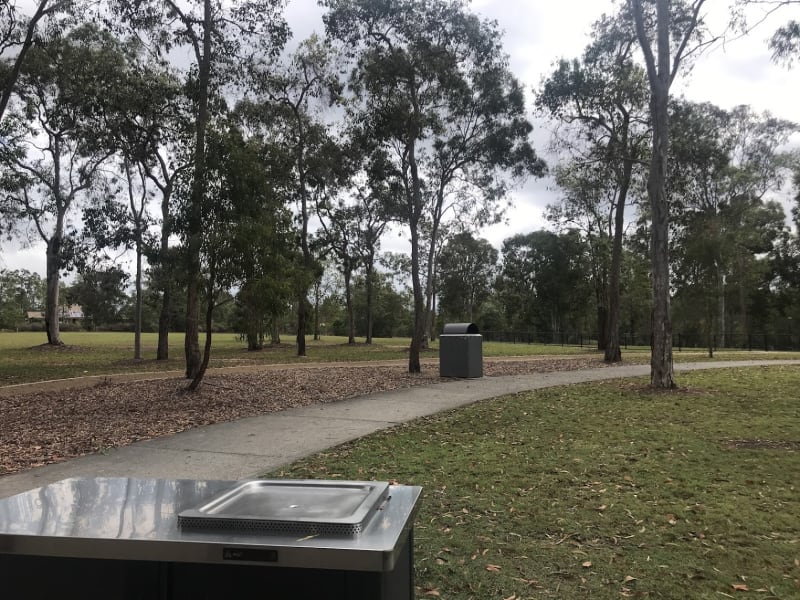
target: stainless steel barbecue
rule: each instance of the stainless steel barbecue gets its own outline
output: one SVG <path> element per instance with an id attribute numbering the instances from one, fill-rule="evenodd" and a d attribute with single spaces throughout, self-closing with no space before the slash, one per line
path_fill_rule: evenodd
<path id="1" fill-rule="evenodd" d="M 167 480 L 113 478 L 74 478 L 0 500 L 0 590 L 5 598 L 79 597 L 84 600 L 183 599 L 260 597 L 272 600 L 311 598 L 318 600 L 410 600 L 413 596 L 413 523 L 421 491 L 420 487 L 390 485 L 385 482 L 281 480 L 225 481 Z"/>

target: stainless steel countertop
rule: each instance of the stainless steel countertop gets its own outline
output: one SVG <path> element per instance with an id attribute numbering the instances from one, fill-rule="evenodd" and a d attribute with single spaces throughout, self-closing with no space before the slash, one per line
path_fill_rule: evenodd
<path id="1" fill-rule="evenodd" d="M 237 483 L 232 481 L 165 480 L 125 478 L 71 478 L 0 500 L 0 553 L 68 557 L 201 563 L 250 564 L 267 566 L 385 572 L 391 571 L 412 527 L 421 491 L 418 486 L 389 486 L 389 499 L 367 524 L 362 534 L 357 537 L 294 537 L 236 532 L 183 530 L 178 527 L 177 513 L 194 508 Z"/>

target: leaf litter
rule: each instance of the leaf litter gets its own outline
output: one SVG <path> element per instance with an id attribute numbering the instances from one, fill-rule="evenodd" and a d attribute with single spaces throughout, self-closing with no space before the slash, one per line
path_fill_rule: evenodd
<path id="1" fill-rule="evenodd" d="M 334 368 L 290 368 L 208 376 L 194 394 L 186 391 L 187 380 L 179 378 L 120 382 L 107 381 L 92 387 L 0 395 L 0 475 L 9 474 L 194 428 L 313 404 L 334 402 L 362 395 L 447 381 L 434 370 L 414 375 L 397 366 L 350 366 L 343 364 Z M 595 358 L 555 358 L 542 360 L 501 360 L 484 362 L 485 376 L 497 376 L 594 368 L 604 364 Z"/>

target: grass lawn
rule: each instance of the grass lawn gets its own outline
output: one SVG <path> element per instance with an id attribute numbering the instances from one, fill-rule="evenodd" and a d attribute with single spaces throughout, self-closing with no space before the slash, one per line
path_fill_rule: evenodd
<path id="1" fill-rule="evenodd" d="M 46 335 L 40 332 L 0 332 L 0 386 L 43 380 L 131 372 L 183 371 L 185 365 L 182 333 L 170 334 L 170 361 L 155 361 L 157 333 L 145 333 L 142 337 L 143 360 L 133 360 L 134 335 L 127 332 L 63 332 L 62 337 L 65 347 L 45 347 Z M 408 338 L 376 338 L 373 345 L 367 346 L 362 341 L 350 347 L 344 337 L 326 336 L 316 342 L 308 337 L 306 358 L 297 357 L 293 338 L 284 335 L 284 344 L 278 347 L 268 347 L 256 352 L 248 352 L 245 343 L 232 333 L 214 333 L 210 367 L 267 364 L 407 359 Z M 482 345 L 484 357 L 539 356 L 601 354 L 591 347 L 487 342 Z M 782 358 L 800 358 L 800 353 L 717 352 L 714 360 Z M 624 361 L 631 363 L 649 363 L 649 348 L 631 348 L 623 350 Z M 675 362 L 706 360 L 704 351 L 683 351 L 674 353 Z M 431 349 L 422 353 L 423 358 L 438 358 L 438 342 L 434 342 Z"/>
<path id="2" fill-rule="evenodd" d="M 182 333 L 170 334 L 170 358 L 168 362 L 155 361 L 157 333 L 145 333 L 142 337 L 143 360 L 133 361 L 134 333 L 102 332 L 65 332 L 61 335 L 66 347 L 58 348 L 43 346 L 47 335 L 36 332 L 1 332 L 0 337 L 0 385 L 43 380 L 113 373 L 182 370 L 185 365 L 183 350 L 184 337 Z M 248 352 L 245 343 L 232 333 L 214 333 L 210 367 L 261 364 L 407 359 L 408 338 L 376 338 L 371 346 L 360 343 L 350 347 L 344 337 L 325 336 L 320 342 L 307 338 L 307 358 L 297 358 L 293 337 L 284 336 L 285 343 L 279 347 L 267 347 L 261 351 Z M 483 350 L 486 356 L 585 354 L 589 349 L 579 347 L 492 343 L 486 343 Z M 432 350 L 423 353 L 423 357 L 438 358 L 438 344 L 434 343 Z M 201 333 L 201 346 L 204 338 Z"/>
<path id="3" fill-rule="evenodd" d="M 464 600 L 550 598 L 667 598 L 671 599 L 800 598 L 800 412 L 798 367 L 760 367 L 679 374 L 680 390 L 668 393 L 649 392 L 643 379 L 564 387 L 504 397 L 380 433 L 315 456 L 267 476 L 391 480 L 423 486 L 423 499 L 415 530 L 418 597 Z"/>

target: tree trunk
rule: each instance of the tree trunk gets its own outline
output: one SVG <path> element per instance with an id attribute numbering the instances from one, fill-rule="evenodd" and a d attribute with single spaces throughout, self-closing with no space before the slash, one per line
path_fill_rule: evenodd
<path id="1" fill-rule="evenodd" d="M 162 224 L 159 255 L 161 264 L 160 284 L 162 293 L 158 327 L 158 336 L 156 360 L 165 361 L 169 360 L 169 336 L 171 325 L 172 295 L 172 258 L 169 254 L 169 237 L 172 229 L 169 208 L 169 203 L 172 187 L 169 181 L 162 193 L 161 211 L 162 215 Z"/>
<path id="2" fill-rule="evenodd" d="M 199 342 L 199 322 L 201 265 L 200 256 L 202 241 L 202 207 L 205 196 L 205 142 L 207 125 L 209 120 L 208 102 L 210 78 L 212 28 L 212 0 L 204 0 L 203 45 L 202 56 L 198 56 L 198 111 L 196 123 L 196 146 L 194 152 L 194 172 L 190 204 L 188 208 L 187 229 L 187 298 L 185 339 L 186 377 L 195 380 L 200 375 L 201 361 Z"/>
<path id="3" fill-rule="evenodd" d="M 365 272 L 366 299 L 367 325 L 366 338 L 365 343 L 368 345 L 372 344 L 373 330 L 373 275 L 374 277 L 373 270 L 372 261 L 370 260 L 366 267 Z"/>
<path id="4" fill-rule="evenodd" d="M 652 221 L 651 234 L 652 283 L 653 289 L 653 348 L 651 358 L 651 387 L 663 389 L 670 389 L 675 387 L 672 350 L 672 328 L 670 308 L 669 254 L 668 250 L 669 220 L 669 212 L 665 189 L 668 149 L 668 87 L 664 85 L 656 85 L 651 98 L 653 129 L 652 155 L 648 183 L 648 194 L 651 206 Z"/>
<path id="5" fill-rule="evenodd" d="M 319 316 L 320 310 L 321 294 L 320 286 L 321 284 L 320 279 L 317 279 L 314 286 L 314 327 L 313 325 L 314 333 L 313 339 L 316 341 L 320 341 L 320 321 Z"/>
<path id="6" fill-rule="evenodd" d="M 420 255 L 419 222 L 422 209 L 422 194 L 416 159 L 415 139 L 413 136 L 408 145 L 408 159 L 411 176 L 411 204 L 409 212 L 409 226 L 411 237 L 411 257 L 412 285 L 414 304 L 414 323 L 409 351 L 409 373 L 421 373 L 420 355 L 425 334 L 426 320 L 424 291 L 420 279 Z"/>
<path id="7" fill-rule="evenodd" d="M 297 357 L 306 357 L 306 343 L 305 336 L 307 328 L 307 300 L 305 296 L 305 289 L 298 296 L 298 317 L 296 337 L 297 351 Z"/>
<path id="8" fill-rule="evenodd" d="M 197 389 L 203 379 L 209 363 L 212 341 L 212 331 L 214 303 L 213 295 L 214 279 L 212 275 L 209 287 L 209 297 L 206 312 L 206 332 L 203 357 L 196 374 L 188 387 L 189 392 Z"/>
<path id="9" fill-rule="evenodd" d="M 620 282 L 622 259 L 622 250 L 624 227 L 624 211 L 633 168 L 633 161 L 626 159 L 623 166 L 623 175 L 615 209 L 615 224 L 611 264 L 609 277 L 608 306 L 606 333 L 606 343 L 604 357 L 605 363 L 613 363 L 622 361 L 619 328 L 620 298 Z"/>
<path id="10" fill-rule="evenodd" d="M 169 333 L 171 326 L 171 285 L 167 283 L 163 287 L 161 307 L 158 324 L 158 334 L 157 353 L 156 360 L 165 361 L 169 360 Z"/>
<path id="11" fill-rule="evenodd" d="M 651 94 L 650 107 L 652 126 L 652 153 L 647 187 L 652 219 L 651 235 L 652 287 L 653 291 L 652 324 L 651 387 L 668 389 L 675 388 L 672 351 L 672 327 L 670 311 L 669 260 L 668 247 L 668 204 L 665 189 L 669 145 L 668 112 L 669 92 L 673 76 L 673 66 L 670 56 L 670 30 L 671 20 L 669 0 L 656 0 L 656 20 L 655 53 L 645 28 L 641 0 L 630 0 L 638 40 L 644 54 Z M 684 37 L 682 48 L 697 23 L 696 18 Z M 675 70 L 680 63 L 681 55 L 675 57 Z M 698 10 L 703 3 L 697 5 Z"/>
<path id="12" fill-rule="evenodd" d="M 136 257 L 137 255 L 135 280 L 136 296 L 135 306 L 134 359 L 140 361 L 142 357 L 141 350 L 142 316 L 143 303 L 142 292 L 142 255 L 141 240 L 137 239 Z"/>
<path id="13" fill-rule="evenodd" d="M 271 323 L 271 344 L 275 345 L 279 345 L 281 343 L 279 327 L 279 317 L 274 315 L 273 315 Z"/>
<path id="14" fill-rule="evenodd" d="M 424 294 L 420 280 L 419 267 L 419 235 L 417 229 L 417 222 L 413 221 L 410 228 L 411 235 L 412 283 L 414 302 L 414 324 L 409 352 L 409 373 L 421 373 L 420 354 L 425 333 L 426 319 Z"/>
<path id="15" fill-rule="evenodd" d="M 46 258 L 46 289 L 45 320 L 48 344 L 58 346 L 63 345 L 60 335 L 59 322 L 59 263 L 60 245 L 61 241 L 60 234 L 55 233 L 47 243 Z"/>
<path id="16" fill-rule="evenodd" d="M 353 345 L 355 344 L 355 335 L 354 314 L 352 298 L 351 283 L 351 270 L 346 266 L 343 273 L 345 286 L 345 298 L 348 323 L 348 344 Z"/>
<path id="17" fill-rule="evenodd" d="M 718 309 L 719 315 L 718 317 L 720 340 L 719 348 L 725 348 L 727 341 L 725 337 L 726 333 L 725 310 L 725 279 L 724 274 L 721 273 L 721 269 L 718 269 Z"/>

